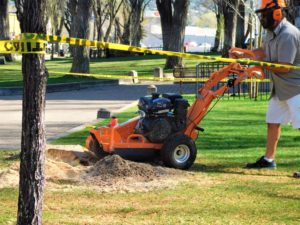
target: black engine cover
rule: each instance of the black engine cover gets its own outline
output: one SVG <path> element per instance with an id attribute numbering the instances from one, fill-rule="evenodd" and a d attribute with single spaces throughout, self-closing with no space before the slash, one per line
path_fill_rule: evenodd
<path id="1" fill-rule="evenodd" d="M 161 98 L 159 94 L 154 94 L 150 96 L 141 97 L 139 101 L 138 106 L 139 110 L 144 112 L 143 116 L 137 124 L 135 132 L 144 135 L 150 142 L 155 143 L 163 143 L 171 134 L 182 130 L 186 127 L 186 123 L 187 109 L 190 105 L 186 99 L 183 99 L 181 95 L 169 93 L 164 93 Z"/>
<path id="2" fill-rule="evenodd" d="M 149 118 L 143 118 L 140 122 L 140 126 L 138 129 L 137 133 L 141 133 L 142 134 L 152 142 L 155 143 L 161 143 L 170 135 L 172 131 L 172 127 L 168 119 L 161 117 L 163 118 L 151 118 L 147 117 Z"/>
<path id="3" fill-rule="evenodd" d="M 157 98 L 153 99 L 153 97 L 149 96 L 144 96 L 146 97 L 141 97 L 139 100 L 138 106 L 139 110 L 141 110 L 148 114 L 154 114 L 165 113 L 169 112 L 172 108 L 171 100 L 166 98 Z"/>

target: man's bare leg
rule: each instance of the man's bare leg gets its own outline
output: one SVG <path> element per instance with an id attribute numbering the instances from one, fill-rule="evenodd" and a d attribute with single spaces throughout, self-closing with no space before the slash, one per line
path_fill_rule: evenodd
<path id="1" fill-rule="evenodd" d="M 274 124 L 268 123 L 267 132 L 267 137 L 266 152 L 265 157 L 267 157 L 269 159 L 274 159 L 277 147 L 278 142 L 280 137 L 281 132 L 281 128 L 280 124 Z"/>

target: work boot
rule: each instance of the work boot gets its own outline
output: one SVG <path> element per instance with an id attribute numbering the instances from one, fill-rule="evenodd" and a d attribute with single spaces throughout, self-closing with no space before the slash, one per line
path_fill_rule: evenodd
<path id="1" fill-rule="evenodd" d="M 300 172 L 295 172 L 293 175 L 294 178 L 300 178 Z"/>
<path id="2" fill-rule="evenodd" d="M 265 157 L 263 155 L 262 157 L 258 159 L 255 163 L 248 163 L 246 166 L 246 168 L 253 169 L 264 169 L 262 168 L 272 169 L 276 168 L 276 164 L 274 160 L 271 162 L 269 162 L 263 158 Z"/>

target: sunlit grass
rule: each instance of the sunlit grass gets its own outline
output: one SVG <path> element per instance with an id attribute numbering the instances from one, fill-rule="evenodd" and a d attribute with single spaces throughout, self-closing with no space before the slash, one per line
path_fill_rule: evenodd
<path id="1" fill-rule="evenodd" d="M 97 75 L 128 75 L 128 71 L 134 70 L 138 72 L 139 76 L 153 76 L 153 72 L 154 68 L 159 67 L 163 68 L 165 63 L 165 57 L 153 55 L 146 55 L 144 56 L 128 57 L 124 57 L 97 59 L 92 59 L 90 63 L 90 74 Z M 72 58 L 66 58 L 64 59 L 57 59 L 49 61 L 46 61 L 46 66 L 49 72 L 48 84 L 64 83 L 77 82 L 81 82 L 94 80 L 97 78 L 91 78 L 79 76 L 76 77 L 64 74 L 69 72 L 72 64 Z M 5 65 L 0 65 L 0 87 L 22 86 L 21 61 L 17 61 L 15 62 L 10 62 Z M 186 66 L 196 67 L 196 64 L 199 63 L 199 60 L 185 60 L 184 62 Z M 173 73 L 172 70 L 166 70 L 165 72 Z"/>
<path id="2" fill-rule="evenodd" d="M 141 193 L 103 193 L 87 189 L 74 189 L 68 186 L 57 190 L 50 190 L 46 188 L 43 216 L 44 224 L 153 224 L 157 225 L 192 224 L 300 224 L 300 181 L 291 177 L 293 172 L 300 169 L 300 154 L 299 131 L 293 129 L 289 126 L 284 126 L 278 148 L 277 158 L 278 170 L 252 170 L 244 169 L 245 164 L 253 161 L 264 153 L 266 126 L 264 120 L 268 101 L 252 101 L 247 99 L 233 101 L 221 100 L 199 125 L 205 129 L 204 133 L 200 133 L 197 142 L 198 156 L 195 164 L 191 169 L 195 174 L 192 178 L 176 187 Z M 0 224 L 6 224 L 16 218 L 17 189 L 13 188 L 0 189 L 0 210 Z M 88 128 L 75 136 L 69 136 L 59 139 L 54 143 L 67 144 L 82 144 L 88 134 Z M 133 108 L 117 116 L 123 121 L 134 116 L 135 109 Z M 0 169 L 9 166 L 5 159 L 8 153 L 0 154 Z M 101 123 L 106 124 L 108 120 Z"/>

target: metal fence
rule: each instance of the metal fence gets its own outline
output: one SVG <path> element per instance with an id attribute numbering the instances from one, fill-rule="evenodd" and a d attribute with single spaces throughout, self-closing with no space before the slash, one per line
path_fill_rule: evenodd
<path id="1" fill-rule="evenodd" d="M 174 68 L 173 72 L 174 78 L 198 78 L 196 82 L 178 82 L 179 88 L 179 93 L 184 94 L 187 92 L 184 90 L 188 90 L 189 94 L 193 89 L 195 94 L 197 94 L 197 90 L 202 87 L 205 82 L 211 75 L 213 73 L 219 70 L 229 63 L 215 62 L 204 62 L 199 64 L 195 67 L 178 67 Z M 269 74 L 266 74 L 266 80 L 258 82 L 253 80 L 248 79 L 248 81 L 243 82 L 231 88 L 224 94 L 223 99 L 236 99 L 249 98 L 255 100 L 267 100 L 270 95 L 270 89 Z M 212 90 L 216 90 L 225 84 L 224 81 L 220 81 Z M 204 81 L 197 81 L 202 80 Z"/>

